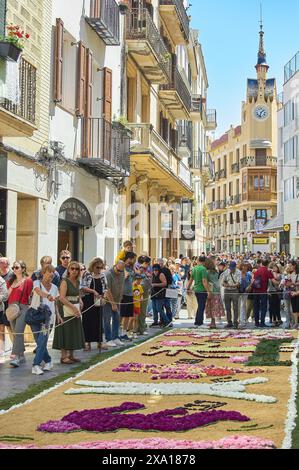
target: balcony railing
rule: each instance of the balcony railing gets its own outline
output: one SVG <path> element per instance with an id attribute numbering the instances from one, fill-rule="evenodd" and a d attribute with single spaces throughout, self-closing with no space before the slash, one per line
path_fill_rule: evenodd
<path id="1" fill-rule="evenodd" d="M 191 188 L 191 174 L 189 169 L 179 159 L 177 155 L 157 132 L 156 132 L 151 124 L 143 123 L 130 123 L 126 125 L 132 131 L 131 154 L 138 154 L 151 153 L 154 157 L 156 159 L 175 176 L 181 180 L 189 188 Z"/>
<path id="2" fill-rule="evenodd" d="M 237 173 L 239 173 L 240 169 L 240 165 L 239 163 L 235 163 L 231 165 L 231 170 L 232 174 Z"/>
<path id="3" fill-rule="evenodd" d="M 209 204 L 208 205 L 209 210 L 210 212 L 212 211 L 219 210 L 221 208 L 220 205 L 220 201 L 215 201 Z"/>
<path id="4" fill-rule="evenodd" d="M 227 203 L 226 200 L 222 200 L 220 203 L 220 207 L 221 209 L 225 209 L 227 207 Z"/>
<path id="5" fill-rule="evenodd" d="M 211 180 L 214 172 L 214 168 L 212 159 L 209 152 L 201 152 L 201 150 L 196 151 L 198 152 L 193 152 L 192 156 L 190 160 L 190 167 L 194 170 L 198 170 L 198 171 L 203 173 L 207 173 L 207 174 Z"/>
<path id="6" fill-rule="evenodd" d="M 115 0 L 90 0 L 90 15 L 86 17 L 86 20 L 89 24 L 103 40 L 107 45 L 120 45 L 120 13 L 119 6 Z"/>
<path id="7" fill-rule="evenodd" d="M 220 170 L 219 174 L 219 178 L 222 179 L 222 178 L 226 178 L 226 176 L 227 174 L 225 169 L 221 169 L 223 170 Z"/>
<path id="8" fill-rule="evenodd" d="M 228 207 L 229 207 L 233 205 L 234 204 L 234 200 L 233 196 L 229 196 L 226 201 L 227 208 Z"/>
<path id="9" fill-rule="evenodd" d="M 220 179 L 219 172 L 215 172 L 215 177 L 214 175 L 215 181 L 218 181 Z"/>
<path id="10" fill-rule="evenodd" d="M 198 95 L 194 94 L 192 95 L 191 106 L 191 113 L 195 113 L 200 114 L 200 118 L 202 119 L 203 107 L 203 100 L 202 96 L 197 94 Z"/>
<path id="11" fill-rule="evenodd" d="M 180 100 L 178 101 L 167 96 L 165 96 L 165 106 L 173 113 L 176 118 L 181 119 L 187 119 L 191 108 L 191 94 L 180 73 L 177 66 L 172 66 L 172 75 L 170 83 L 164 85 L 160 85 L 160 91 L 176 91 L 177 94 Z M 182 107 L 180 101 L 183 103 L 185 110 L 182 110 Z"/>
<path id="12" fill-rule="evenodd" d="M 158 30 L 147 9 L 132 8 L 127 15 L 126 39 L 135 41 L 130 50 L 138 64 L 153 83 L 161 83 L 161 77 L 157 71 L 158 68 L 161 68 L 165 77 L 163 81 L 168 82 L 171 77 L 171 58 Z M 145 49 L 142 48 L 142 44 L 145 40 L 149 43 L 151 50 Z M 156 60 L 155 66 L 152 61 L 150 60 L 151 53 L 154 53 Z"/>
<path id="13" fill-rule="evenodd" d="M 269 156 L 260 156 L 262 157 L 248 156 L 250 157 L 245 157 L 241 159 L 240 164 L 241 164 L 241 168 L 250 167 L 258 167 L 265 166 L 276 167 L 277 165 L 277 157 Z"/>
<path id="14" fill-rule="evenodd" d="M 79 158 L 79 163 L 94 168 L 98 172 L 105 177 L 120 177 L 129 176 L 130 172 L 130 141 L 131 135 L 130 131 L 119 123 L 112 123 L 102 118 L 82 118 L 82 143 L 81 154 Z"/>
<path id="15" fill-rule="evenodd" d="M 9 94 L 3 94 L 6 96 L 0 96 L 0 107 L 20 118 L 34 125 L 36 120 L 36 99 L 37 77 L 37 69 L 23 58 L 21 58 L 19 70 L 19 78 L 17 82 L 14 77 L 6 77 L 6 81 L 13 79 L 11 83 L 7 84 L 7 90 L 10 86 Z"/>
<path id="16" fill-rule="evenodd" d="M 237 205 L 241 203 L 242 201 L 242 195 L 240 194 L 235 196 L 234 195 L 233 201 L 234 205 Z"/>
<path id="17" fill-rule="evenodd" d="M 166 5 L 175 6 L 177 15 L 180 21 L 181 30 L 183 31 L 184 35 L 186 41 L 189 41 L 190 28 L 189 23 L 189 19 L 184 5 L 183 0 L 160 0 L 160 4 L 161 6 Z"/>
<path id="18" fill-rule="evenodd" d="M 208 109 L 206 112 L 206 118 L 207 126 L 207 130 L 215 130 L 217 127 L 217 114 L 215 109 Z"/>

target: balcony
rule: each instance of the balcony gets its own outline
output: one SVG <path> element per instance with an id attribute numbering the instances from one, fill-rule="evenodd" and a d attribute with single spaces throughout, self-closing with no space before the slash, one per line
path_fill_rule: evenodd
<path id="1" fill-rule="evenodd" d="M 244 201 L 253 202 L 277 202 L 277 194 L 276 192 L 266 191 L 254 191 L 253 189 L 247 193 L 243 193 L 242 197 L 243 203 Z"/>
<path id="2" fill-rule="evenodd" d="M 268 156 L 264 156 L 260 157 L 250 156 L 251 157 L 246 157 L 242 158 L 240 162 L 241 168 L 252 167 L 277 167 L 277 157 Z"/>
<path id="3" fill-rule="evenodd" d="M 233 197 L 233 205 L 237 205 L 242 203 L 242 195 L 240 194 Z"/>
<path id="4" fill-rule="evenodd" d="M 225 209 L 227 207 L 227 203 L 226 200 L 222 200 L 220 203 L 220 209 Z"/>
<path id="5" fill-rule="evenodd" d="M 226 201 L 227 208 L 228 207 L 230 207 L 234 205 L 234 200 L 233 196 L 229 196 Z"/>
<path id="6" fill-rule="evenodd" d="M 219 179 L 225 179 L 227 175 L 227 173 L 225 169 L 221 169 L 223 170 L 220 170 L 219 175 Z"/>
<path id="7" fill-rule="evenodd" d="M 160 100 L 172 115 L 175 119 L 184 120 L 188 121 L 190 119 L 191 99 L 191 94 L 178 69 L 176 66 L 173 66 L 172 73 L 172 77 L 170 83 L 164 85 L 160 85 L 159 96 Z"/>
<path id="8" fill-rule="evenodd" d="M 31 137 L 37 129 L 35 124 L 36 116 L 36 98 L 37 76 L 37 69 L 23 58 L 21 58 L 18 71 L 18 63 L 13 63 L 1 62 L 0 95 L 0 135 L 4 137 Z M 15 74 L 19 73 L 18 78 Z"/>
<path id="9" fill-rule="evenodd" d="M 205 111 L 207 112 L 203 112 L 203 116 L 205 124 L 206 129 L 207 131 L 211 131 L 216 130 L 217 126 L 217 114 L 215 109 L 209 109 Z"/>
<path id="10" fill-rule="evenodd" d="M 86 167 L 91 171 L 105 178 L 110 177 L 127 177 L 130 173 L 130 141 L 131 133 L 125 127 L 118 123 L 111 123 L 102 118 L 82 118 L 82 138 L 81 153 L 78 161 L 82 166 Z"/>
<path id="11" fill-rule="evenodd" d="M 175 45 L 184 45 L 189 42 L 189 36 L 190 32 L 189 19 L 184 6 L 183 0 L 160 0 L 159 5 L 159 10 L 161 18 L 162 18 L 171 38 Z"/>
<path id="12" fill-rule="evenodd" d="M 215 201 L 209 204 L 208 205 L 209 211 L 211 212 L 217 210 L 221 209 L 220 208 L 220 201 Z"/>
<path id="13" fill-rule="evenodd" d="M 239 163 L 235 163 L 231 165 L 231 172 L 232 174 L 239 173 L 240 169 L 240 165 Z"/>
<path id="14" fill-rule="evenodd" d="M 193 121 L 197 122 L 198 121 L 202 121 L 203 119 L 204 105 L 205 98 L 204 98 L 200 95 L 196 94 L 193 94 L 191 98 L 191 105 L 190 116 L 192 120 Z"/>
<path id="15" fill-rule="evenodd" d="M 156 84 L 161 84 L 168 83 L 171 78 L 171 57 L 161 37 L 159 32 L 148 11 L 145 9 L 132 8 L 127 14 L 126 40 L 128 51 L 149 82 Z"/>
<path id="16" fill-rule="evenodd" d="M 120 45 L 120 13 L 119 6 L 115 0 L 90 0 L 90 15 L 85 17 L 87 22 L 104 42 L 107 45 Z"/>
<path id="17" fill-rule="evenodd" d="M 214 177 L 215 181 L 219 181 L 220 178 L 219 173 L 220 172 L 215 172 L 215 173 Z"/>
<path id="18" fill-rule="evenodd" d="M 200 150 L 196 152 L 193 152 L 189 165 L 192 172 L 195 176 L 203 176 L 209 181 L 211 181 L 213 177 L 214 171 L 213 163 L 210 154 L 207 152 L 201 152 Z"/>
<path id="19" fill-rule="evenodd" d="M 136 171 L 145 174 L 149 179 L 157 181 L 161 187 L 169 188 L 167 189 L 178 197 L 192 198 L 193 194 L 190 170 L 183 164 L 176 153 L 154 129 L 152 125 L 148 123 L 130 123 L 126 125 L 132 131 L 131 152 L 131 162 L 134 166 Z"/>

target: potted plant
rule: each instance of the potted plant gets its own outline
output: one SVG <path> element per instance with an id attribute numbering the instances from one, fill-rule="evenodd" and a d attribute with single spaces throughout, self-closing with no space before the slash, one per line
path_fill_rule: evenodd
<path id="1" fill-rule="evenodd" d="M 20 26 L 11 24 L 7 28 L 8 32 L 6 36 L 0 36 L 0 57 L 1 57 L 7 60 L 16 62 L 18 59 L 24 47 L 25 40 L 29 40 L 30 36 L 29 34 L 24 32 Z"/>

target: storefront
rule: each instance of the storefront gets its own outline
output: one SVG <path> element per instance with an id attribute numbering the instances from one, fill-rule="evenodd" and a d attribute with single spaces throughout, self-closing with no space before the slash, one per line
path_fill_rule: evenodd
<path id="1" fill-rule="evenodd" d="M 92 226 L 92 221 L 88 210 L 84 204 L 75 198 L 70 198 L 63 203 L 60 209 L 59 214 L 58 237 L 58 257 L 61 250 L 68 249 L 72 254 L 72 259 L 82 262 L 84 261 L 84 238 L 85 230 Z"/>

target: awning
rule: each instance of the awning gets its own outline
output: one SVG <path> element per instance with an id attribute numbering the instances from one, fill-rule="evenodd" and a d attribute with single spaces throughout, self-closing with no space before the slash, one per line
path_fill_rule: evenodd
<path id="1" fill-rule="evenodd" d="M 284 222 L 284 214 L 280 213 L 271 220 L 264 226 L 263 231 L 264 232 L 276 232 L 281 231 L 283 230 Z"/>

